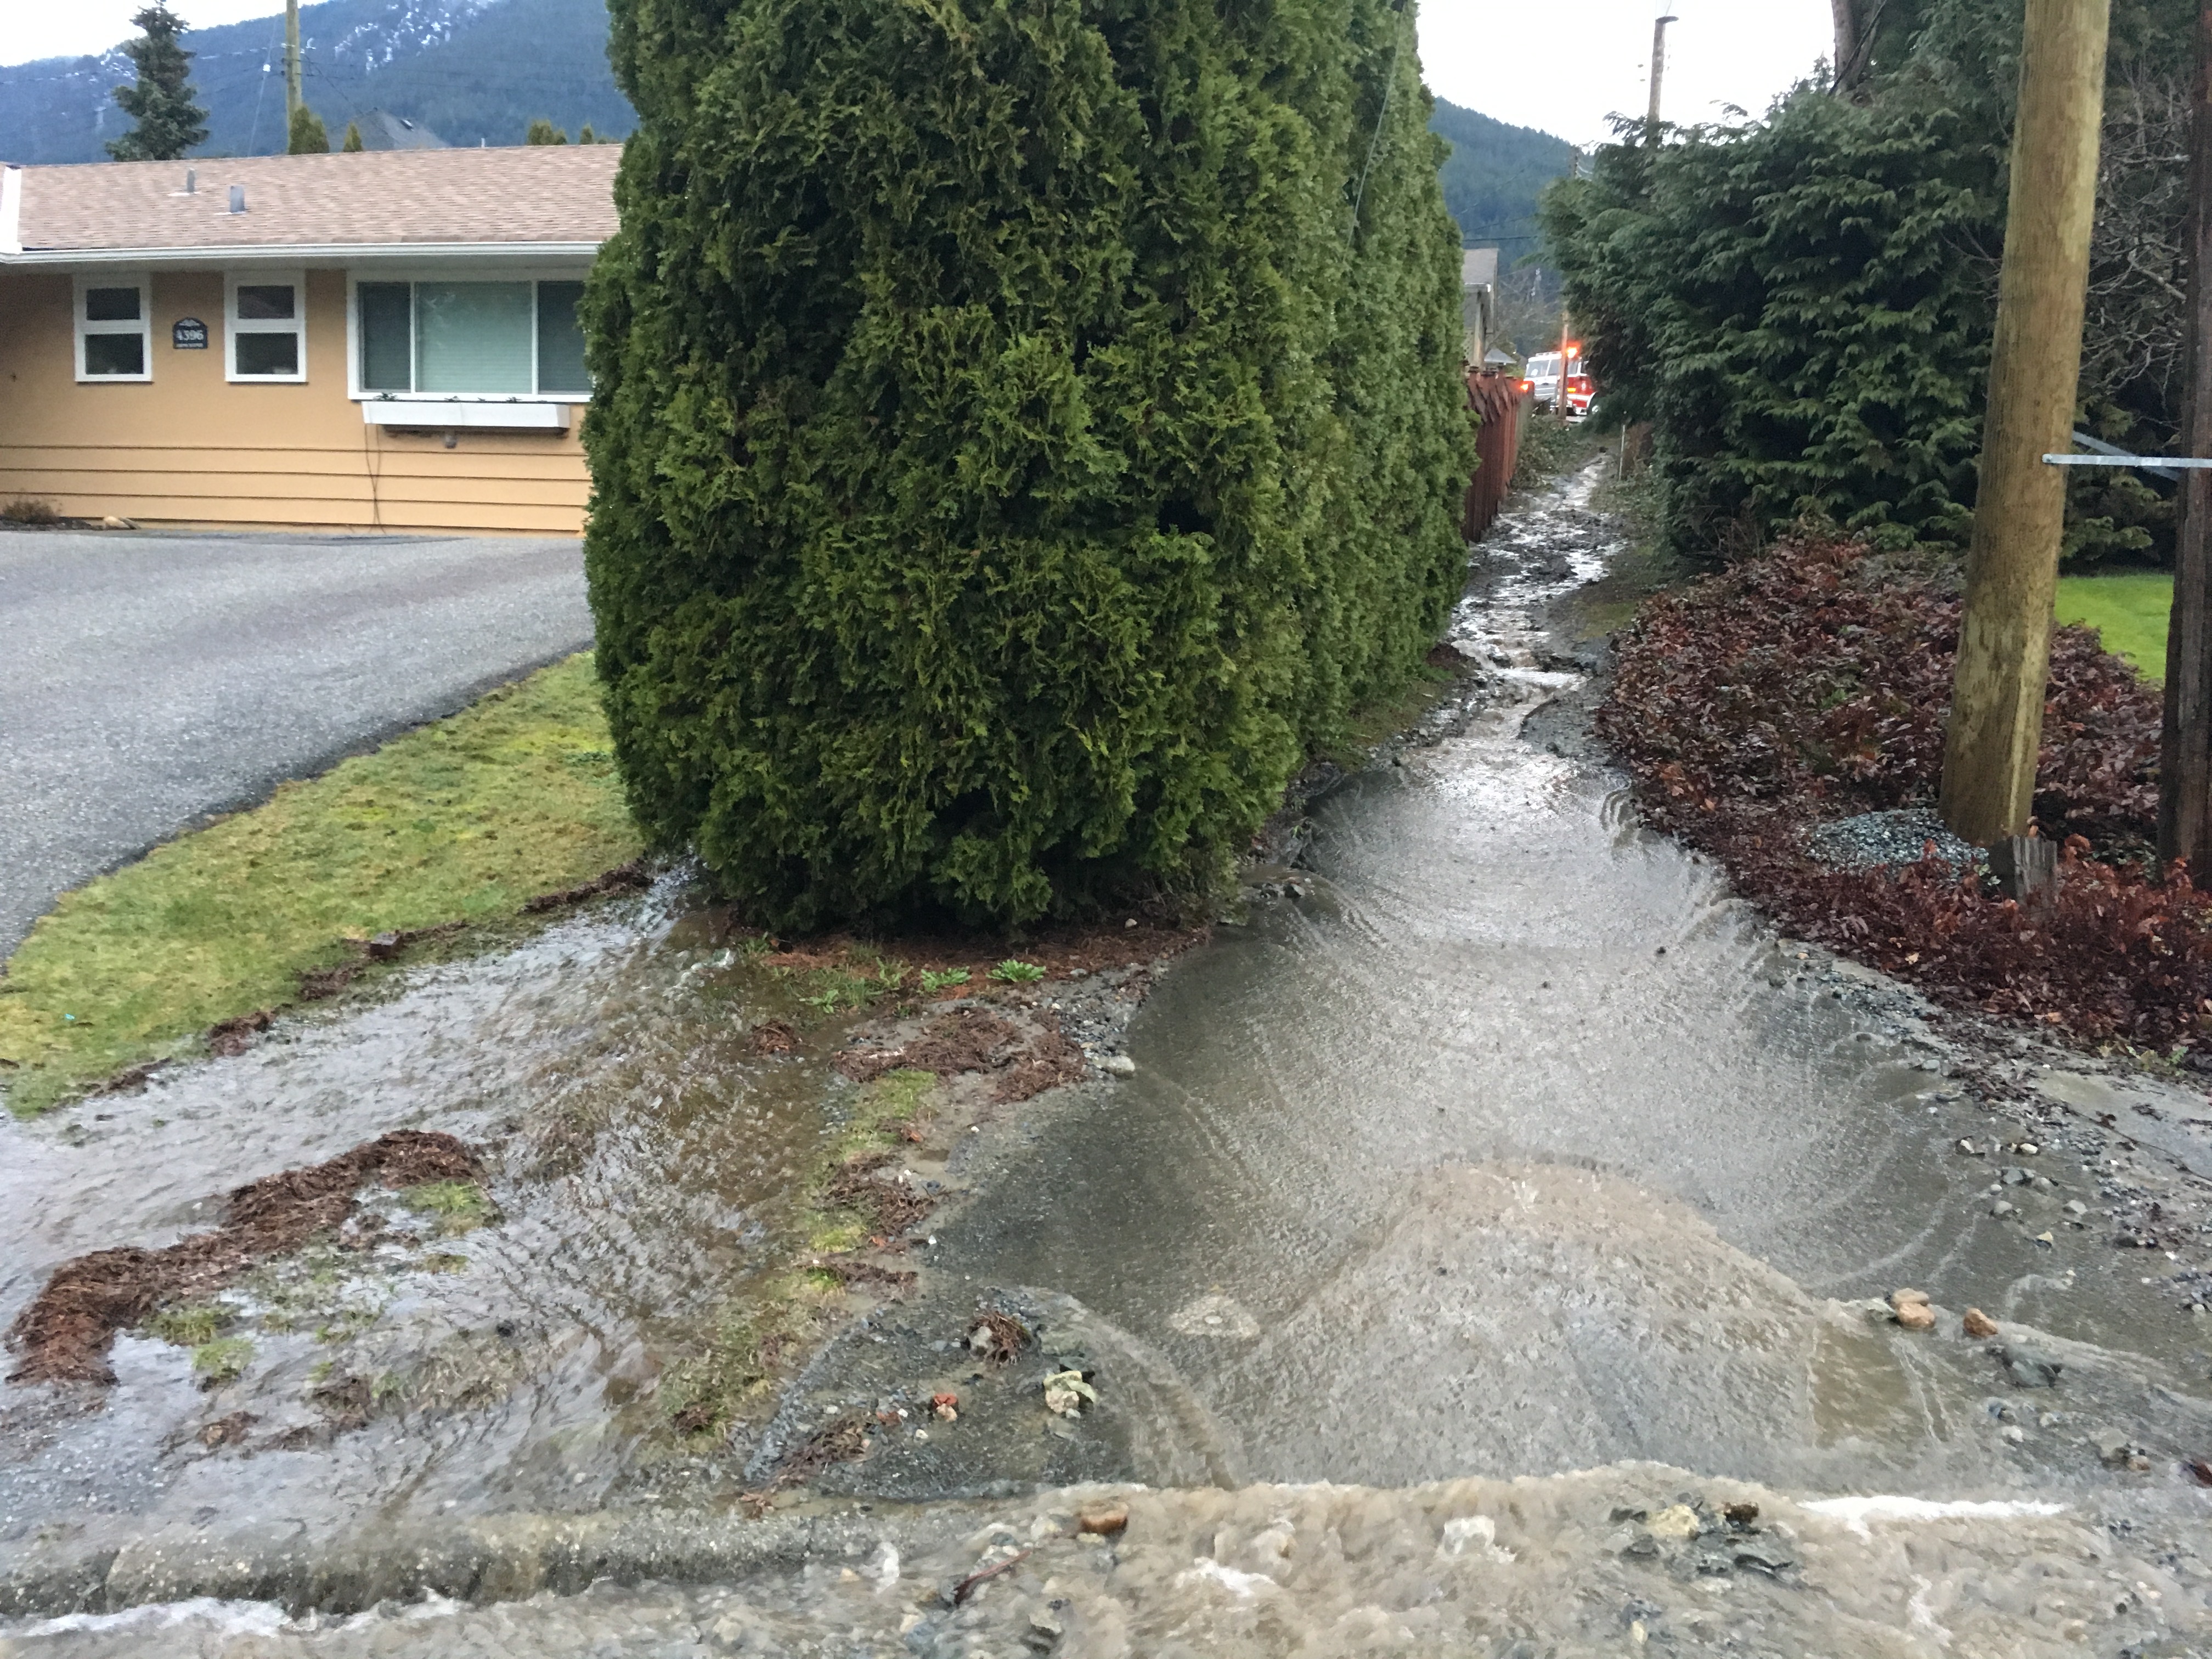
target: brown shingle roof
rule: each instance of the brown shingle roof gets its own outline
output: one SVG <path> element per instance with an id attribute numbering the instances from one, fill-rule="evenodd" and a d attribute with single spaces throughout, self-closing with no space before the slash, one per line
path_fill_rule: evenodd
<path id="1" fill-rule="evenodd" d="M 600 242 L 617 228 L 611 184 L 622 147 L 611 144 L 374 152 L 23 167 L 19 237 L 26 258 L 123 250 L 217 251 L 236 247 Z M 226 210 L 231 185 L 244 185 L 247 212 L 234 215 Z M 187 167 L 197 172 L 197 194 L 182 194 Z"/>

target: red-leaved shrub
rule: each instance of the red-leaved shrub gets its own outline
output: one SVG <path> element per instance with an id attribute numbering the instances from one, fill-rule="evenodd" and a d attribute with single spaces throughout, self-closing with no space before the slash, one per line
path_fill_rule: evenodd
<path id="1" fill-rule="evenodd" d="M 1960 617 L 1960 600 L 1933 581 L 1889 573 L 1857 544 L 1797 540 L 1650 602 L 1620 644 L 1617 678 L 1596 726 L 1629 771 L 1647 821 L 1716 855 L 1745 890 L 1791 929 L 1918 983 L 1937 997 L 2093 1043 L 2117 1038 L 2164 1048 L 2212 1030 L 2212 902 L 2179 872 L 2160 881 L 2153 861 L 2160 706 L 2158 695 L 2082 629 L 2055 635 L 2035 810 L 2039 833 L 2065 839 L 2063 878 L 2055 901 L 2024 908 L 1935 860 L 1893 870 L 1834 871 L 1809 856 L 1807 836 L 1822 821 L 1936 803 Z"/>

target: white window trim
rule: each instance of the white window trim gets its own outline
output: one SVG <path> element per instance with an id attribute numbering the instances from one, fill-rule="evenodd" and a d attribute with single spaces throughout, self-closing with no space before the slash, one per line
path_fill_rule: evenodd
<path id="1" fill-rule="evenodd" d="M 73 285 L 74 359 L 76 382 L 82 384 L 141 384 L 153 380 L 152 313 L 150 276 L 143 271 L 76 276 Z M 141 338 L 143 371 L 136 374 L 92 374 L 86 371 L 86 340 L 88 334 L 112 335 L 136 333 Z M 139 295 L 139 316 L 136 323 L 87 321 L 87 295 L 89 289 L 136 287 Z"/>
<path id="2" fill-rule="evenodd" d="M 300 384 L 307 380 L 307 289 L 304 270 L 289 269 L 270 270 L 228 270 L 225 274 L 223 356 L 226 380 L 236 384 Z M 297 338 L 296 372 L 286 374 L 244 374 L 237 370 L 234 343 L 240 335 L 252 333 L 291 334 Z M 238 313 L 238 291 L 241 286 L 283 286 L 290 285 L 295 294 L 294 317 L 289 319 L 241 319 Z"/>
<path id="3" fill-rule="evenodd" d="M 360 284 L 471 282 L 530 283 L 533 285 L 532 384 L 538 378 L 534 284 L 545 282 L 579 283 L 588 279 L 588 266 L 532 266 L 514 270 L 475 267 L 463 270 L 430 267 L 349 271 L 347 279 L 346 340 L 348 398 L 359 403 L 451 404 L 525 404 L 578 405 L 589 404 L 592 394 L 588 391 L 539 393 L 453 393 L 364 390 L 361 384 L 360 329 L 358 289 Z M 416 377 L 416 339 L 410 329 L 410 380 Z"/>

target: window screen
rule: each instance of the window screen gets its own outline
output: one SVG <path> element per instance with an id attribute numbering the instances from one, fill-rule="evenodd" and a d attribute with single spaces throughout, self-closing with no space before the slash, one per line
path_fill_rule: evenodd
<path id="1" fill-rule="evenodd" d="M 532 285 L 526 283 L 423 283 L 416 284 L 416 390 L 423 392 L 527 393 L 532 392 L 533 311 Z"/>
<path id="2" fill-rule="evenodd" d="M 362 391 L 405 393 L 412 391 L 412 319 L 411 285 L 402 283 L 362 283 L 357 287 L 361 359 L 360 382 Z"/>
<path id="3" fill-rule="evenodd" d="M 538 283 L 538 386 L 541 393 L 568 392 L 588 393 L 592 386 L 585 365 L 584 337 L 577 313 L 584 287 L 581 283 Z"/>

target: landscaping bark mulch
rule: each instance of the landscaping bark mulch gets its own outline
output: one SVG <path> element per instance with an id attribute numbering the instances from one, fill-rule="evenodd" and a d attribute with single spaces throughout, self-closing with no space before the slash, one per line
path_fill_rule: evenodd
<path id="1" fill-rule="evenodd" d="M 2038 833 L 2063 842 L 2062 883 L 2053 900 L 2025 906 L 2002 896 L 1980 872 L 1960 873 L 1931 856 L 1915 865 L 1858 871 L 1828 868 L 1808 851 L 1808 836 L 1820 823 L 1869 812 L 1936 805 L 1960 615 L 1960 598 L 1938 579 L 1896 568 L 1858 544 L 1796 539 L 1651 602 L 1620 642 L 1617 677 L 1595 725 L 1628 771 L 1647 822 L 1717 857 L 1743 890 L 1795 932 L 1917 984 L 1937 1000 L 2024 1024 L 2087 1047 L 2117 1041 L 2168 1050 L 2212 1034 L 2212 902 L 2179 868 L 2160 874 L 2154 856 L 2160 696 L 2084 629 L 2056 630 L 2034 806 Z"/>
<path id="2" fill-rule="evenodd" d="M 9 1329 L 7 1343 L 23 1358 L 8 1379 L 10 1382 L 80 1382 L 112 1385 L 116 1379 L 106 1357 L 116 1332 L 137 1325 L 162 1304 L 210 1293 L 263 1258 L 294 1249 L 343 1221 L 360 1188 L 374 1179 L 396 1188 L 441 1181 L 481 1179 L 483 1169 L 476 1153 L 453 1136 L 434 1132 L 394 1131 L 320 1164 L 280 1172 L 237 1188 L 230 1194 L 221 1226 L 161 1249 L 125 1248 L 96 1252 L 64 1262 Z"/>

